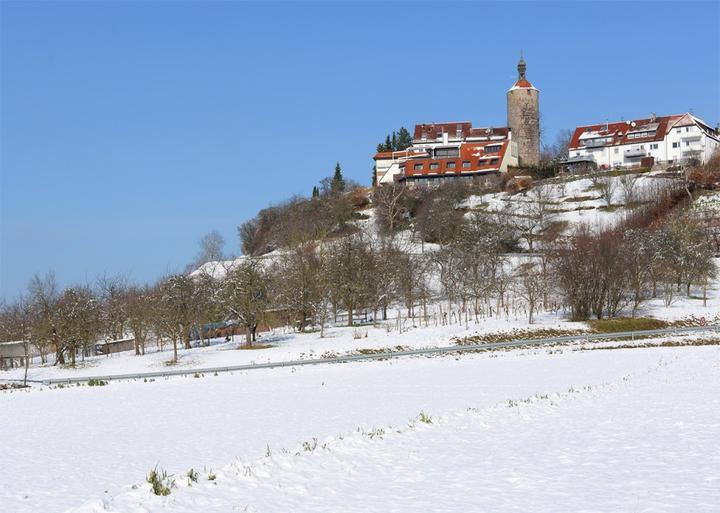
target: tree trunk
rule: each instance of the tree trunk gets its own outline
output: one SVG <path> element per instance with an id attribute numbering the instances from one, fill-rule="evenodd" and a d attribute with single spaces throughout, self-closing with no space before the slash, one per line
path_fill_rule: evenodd
<path id="1" fill-rule="evenodd" d="M 177 344 L 177 337 L 173 337 L 173 358 L 172 362 L 175 363 L 179 362 L 178 361 Z"/>
<path id="2" fill-rule="evenodd" d="M 251 326 L 247 323 L 245 327 L 246 329 L 246 345 L 247 347 L 251 347 L 252 343 L 252 337 Z"/>
<path id="3" fill-rule="evenodd" d="M 24 362 L 25 363 L 24 376 L 23 385 L 27 387 L 27 379 L 29 363 L 29 345 L 27 341 L 25 341 L 24 347 L 25 351 L 25 355 Z"/>

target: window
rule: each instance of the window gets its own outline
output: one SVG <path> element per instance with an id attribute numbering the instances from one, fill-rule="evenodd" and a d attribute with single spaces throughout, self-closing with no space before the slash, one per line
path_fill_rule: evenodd
<path id="1" fill-rule="evenodd" d="M 416 170 L 422 170 L 423 168 L 423 164 L 421 163 L 417 163 L 416 165 L 415 163 L 413 169 Z"/>
<path id="2" fill-rule="evenodd" d="M 484 166 L 486 163 L 486 161 L 485 161 L 481 159 L 482 160 L 478 160 L 478 164 L 476 165 L 480 166 Z"/>
<path id="3" fill-rule="evenodd" d="M 485 153 L 487 154 L 496 153 L 500 151 L 501 145 L 493 145 L 489 146 L 486 146 L 485 149 Z"/>
<path id="4" fill-rule="evenodd" d="M 614 150 L 614 154 L 619 154 L 619 148 L 615 148 Z"/>
<path id="5" fill-rule="evenodd" d="M 689 132 L 690 131 L 690 127 L 686 127 L 686 130 L 684 131 Z"/>
<path id="6" fill-rule="evenodd" d="M 447 162 L 446 168 L 449 169 L 456 169 L 456 162 Z"/>
<path id="7" fill-rule="evenodd" d="M 650 145 L 650 149 L 653 150 L 653 149 L 656 150 L 658 149 L 658 144 L 656 143 Z"/>
<path id="8" fill-rule="evenodd" d="M 497 158 L 493 158 L 492 160 L 491 158 L 490 164 L 493 165 L 497 164 L 498 163 L 498 159 Z"/>
<path id="9" fill-rule="evenodd" d="M 439 168 L 439 164 L 437 163 L 431 163 L 429 167 L 430 170 L 437 170 Z"/>
<path id="10" fill-rule="evenodd" d="M 681 133 L 681 128 L 677 128 L 676 131 L 676 133 Z"/>
<path id="11" fill-rule="evenodd" d="M 673 148 L 677 148 L 679 147 L 679 143 L 677 142 L 673 142 L 672 145 Z"/>
<path id="12" fill-rule="evenodd" d="M 435 151 L 435 158 L 448 158 L 459 157 L 459 148 L 436 148 Z"/>
<path id="13" fill-rule="evenodd" d="M 471 162 L 469 161 L 463 161 L 462 163 L 462 167 L 467 169 L 471 167 Z"/>

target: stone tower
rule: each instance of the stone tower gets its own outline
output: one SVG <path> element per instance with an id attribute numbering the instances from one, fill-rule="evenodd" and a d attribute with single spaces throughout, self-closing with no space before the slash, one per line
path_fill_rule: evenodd
<path id="1" fill-rule="evenodd" d="M 507 93 L 507 122 L 510 129 L 512 140 L 517 143 L 519 162 L 520 166 L 537 166 L 539 162 L 540 139 L 539 120 L 539 91 L 526 78 L 526 64 L 521 55 L 518 65 L 518 79 Z"/>

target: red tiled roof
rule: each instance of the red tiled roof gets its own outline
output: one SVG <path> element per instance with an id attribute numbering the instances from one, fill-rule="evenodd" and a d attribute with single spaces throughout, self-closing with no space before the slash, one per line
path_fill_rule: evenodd
<path id="1" fill-rule="evenodd" d="M 604 137 L 612 139 L 598 147 L 623 145 L 638 142 L 661 141 L 663 140 L 668 130 L 668 126 L 681 117 L 681 116 L 674 115 L 661 117 L 616 122 L 605 124 L 604 123 L 586 126 L 578 126 L 575 130 L 568 146 L 571 149 L 586 148 L 580 144 L 581 138 L 584 133 L 592 133 L 598 138 Z M 628 138 L 628 132 L 638 132 L 642 131 L 643 127 L 648 127 L 648 131 L 655 131 L 655 134 L 647 137 Z"/>
<path id="2" fill-rule="evenodd" d="M 513 88 L 532 88 L 534 87 L 528 80 L 524 79 L 519 79 L 513 86 Z"/>
<path id="3" fill-rule="evenodd" d="M 495 171 L 499 170 L 509 143 L 508 139 L 503 141 L 491 141 L 479 143 L 470 143 L 462 144 L 460 148 L 460 157 L 435 159 L 427 158 L 410 158 L 405 162 L 404 176 L 410 178 L 424 176 L 462 175 L 488 171 Z M 487 146 L 499 146 L 498 151 L 491 153 L 484 151 Z M 437 164 L 437 169 L 430 169 L 431 164 Z M 463 167 L 463 162 L 469 162 L 468 167 Z M 420 165 L 421 169 L 415 169 L 415 165 Z M 454 163 L 455 168 L 450 167 Z"/>

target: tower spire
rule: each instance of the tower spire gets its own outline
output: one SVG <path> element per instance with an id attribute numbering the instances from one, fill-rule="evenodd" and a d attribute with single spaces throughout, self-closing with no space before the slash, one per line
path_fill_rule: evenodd
<path id="1" fill-rule="evenodd" d="M 526 79 L 526 64 L 521 50 L 521 52 L 520 59 L 517 67 L 519 80 L 523 80 Z"/>

